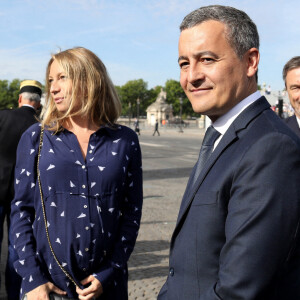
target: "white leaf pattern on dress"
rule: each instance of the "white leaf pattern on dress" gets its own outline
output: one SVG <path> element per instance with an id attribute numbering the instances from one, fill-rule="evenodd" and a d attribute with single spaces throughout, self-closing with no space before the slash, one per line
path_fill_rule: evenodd
<path id="1" fill-rule="evenodd" d="M 76 218 L 83 218 L 87 216 L 83 213 L 82 213 Z"/>
<path id="2" fill-rule="evenodd" d="M 52 164 L 51 163 L 47 169 L 47 171 L 51 169 L 55 168 L 55 165 Z"/>
<path id="3" fill-rule="evenodd" d="M 70 187 L 76 187 L 76 186 L 71 180 L 70 183 Z"/>

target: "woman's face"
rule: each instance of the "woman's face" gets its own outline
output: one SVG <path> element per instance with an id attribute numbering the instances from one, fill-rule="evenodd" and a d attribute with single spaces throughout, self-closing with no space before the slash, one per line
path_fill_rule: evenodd
<path id="1" fill-rule="evenodd" d="M 50 67 L 49 77 L 48 79 L 49 81 L 50 91 L 52 98 L 55 103 L 56 107 L 59 112 L 65 112 L 69 109 L 71 100 L 72 88 L 72 83 L 71 79 L 68 78 L 66 73 L 55 59 L 54 60 Z"/>

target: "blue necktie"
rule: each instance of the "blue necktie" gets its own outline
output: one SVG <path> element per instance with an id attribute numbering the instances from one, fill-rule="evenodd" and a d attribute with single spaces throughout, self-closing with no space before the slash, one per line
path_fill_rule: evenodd
<path id="1" fill-rule="evenodd" d="M 194 185 L 198 178 L 205 163 L 213 151 L 213 147 L 215 142 L 220 135 L 220 134 L 213 126 L 209 126 L 207 130 L 206 131 L 202 144 L 198 160 L 196 165 L 196 169 L 194 174 L 193 181 L 192 185 Z"/>

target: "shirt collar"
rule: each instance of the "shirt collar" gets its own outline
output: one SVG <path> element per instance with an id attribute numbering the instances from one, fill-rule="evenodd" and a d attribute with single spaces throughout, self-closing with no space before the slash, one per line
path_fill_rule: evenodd
<path id="1" fill-rule="evenodd" d="M 298 124 L 298 125 L 300 129 L 300 118 L 299 118 L 295 115 L 296 116 L 296 120 Z"/>
<path id="2" fill-rule="evenodd" d="M 31 105 L 27 104 L 23 104 L 22 107 L 29 107 L 35 110 L 37 110 Z"/>
<path id="3" fill-rule="evenodd" d="M 220 117 L 212 124 L 215 129 L 221 133 L 221 135 L 224 135 L 227 130 L 233 122 L 244 109 L 245 109 L 251 104 L 257 100 L 261 97 L 260 91 L 256 91 L 241 101 L 237 104 L 230 110 L 227 113 Z"/>

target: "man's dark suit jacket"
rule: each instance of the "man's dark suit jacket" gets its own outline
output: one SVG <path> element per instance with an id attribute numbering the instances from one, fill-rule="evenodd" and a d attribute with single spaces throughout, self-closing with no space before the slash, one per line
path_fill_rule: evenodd
<path id="1" fill-rule="evenodd" d="M 14 170 L 16 158 L 16 151 L 18 143 L 24 131 L 38 120 L 35 117 L 35 111 L 33 108 L 26 106 L 22 106 L 21 108 L 10 110 L 11 109 L 0 110 L 0 205 L 9 204 L 13 198 L 13 190 Z"/>
<path id="2" fill-rule="evenodd" d="M 298 135 L 299 138 L 300 136 L 300 130 L 296 117 L 296 115 L 294 115 L 284 120 L 289 127 Z"/>
<path id="3" fill-rule="evenodd" d="M 262 97 L 246 108 L 235 120 L 224 135 L 202 170 L 195 185 L 191 187 L 189 182 L 183 198 L 176 226 L 171 239 L 168 279 L 158 295 L 158 300 L 288 300 L 300 300 L 300 254 L 299 231 L 300 205 L 300 140 L 271 109 L 266 99 Z"/>

